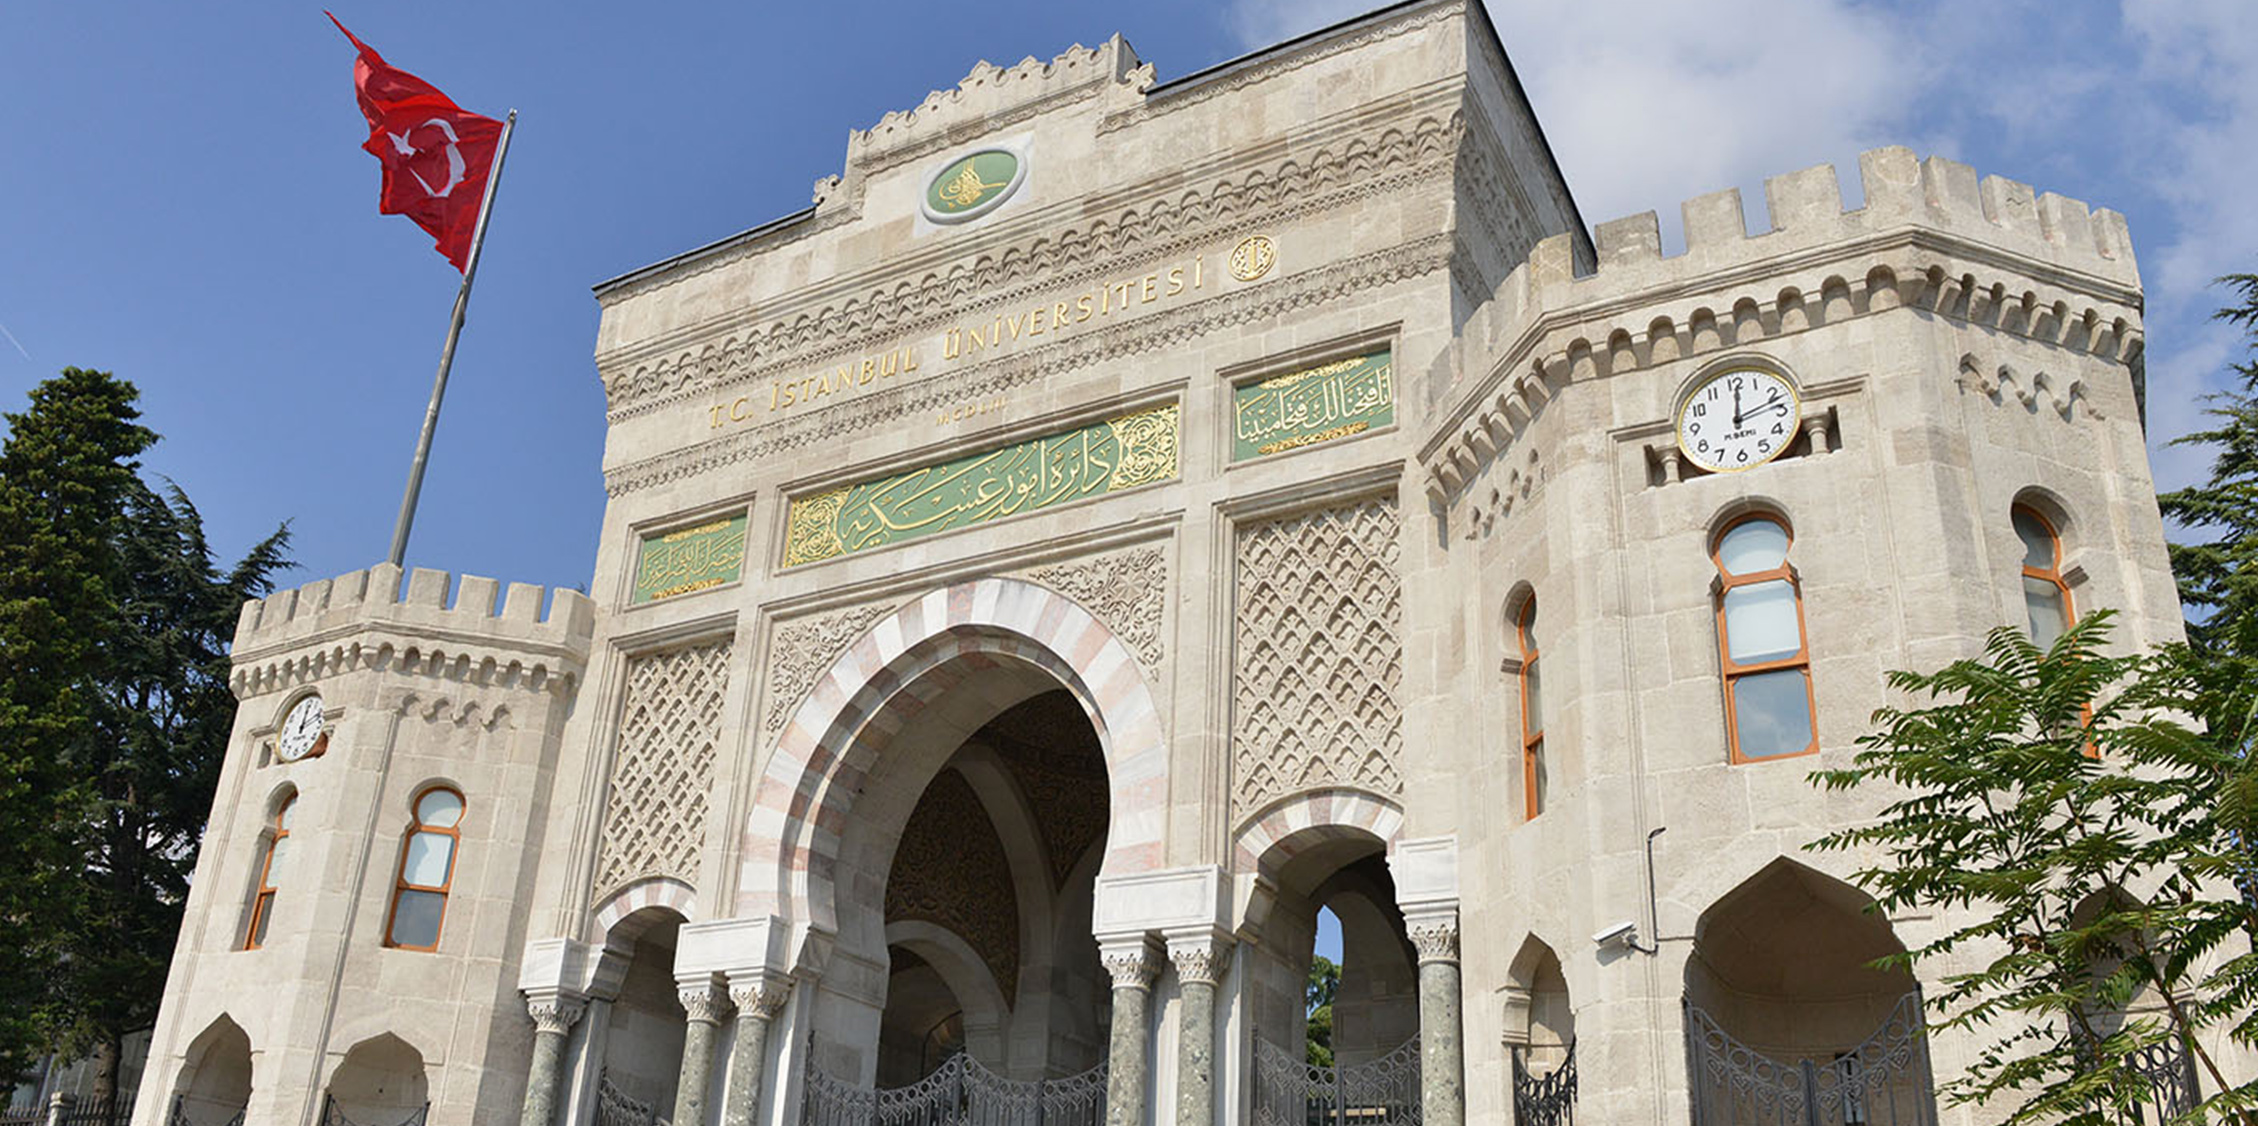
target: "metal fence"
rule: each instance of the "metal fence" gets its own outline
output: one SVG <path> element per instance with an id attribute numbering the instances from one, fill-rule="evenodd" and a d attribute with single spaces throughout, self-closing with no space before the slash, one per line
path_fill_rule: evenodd
<path id="1" fill-rule="evenodd" d="M 2125 1067 L 2145 1083 L 2146 1095 L 2121 1112 L 2107 1105 L 2097 1107 L 2105 1120 L 2123 1126 L 2158 1126 L 2193 1108 L 2199 1100 L 2199 1088 L 2192 1054 L 2184 1041 L 2175 1038 L 2153 1044 L 2124 1058 Z M 2089 1047 L 2081 1045 L 2075 1053 L 2080 1062 L 2090 1063 L 2093 1057 Z"/>
<path id="2" fill-rule="evenodd" d="M 1848 1051 L 1831 1053 L 1831 1059 L 1775 1059 L 1727 1034 L 1708 1014 L 1688 1001 L 1684 1002 L 1693 1126 L 1936 1126 L 1934 1094 L 1918 990 L 1900 999 L 1874 1034 Z"/>
<path id="3" fill-rule="evenodd" d="M 1513 1098 L 1516 1126 L 1573 1126 L 1577 1087 L 1575 1042 L 1570 1040 L 1564 1061 L 1546 1075 L 1534 1076 L 1528 1071 L 1523 1047 L 1515 1047 L 1512 1054 Z"/>
<path id="4" fill-rule="evenodd" d="M 1101 1126 L 1104 1121 L 1107 1072 L 1105 1063 L 1070 1077 L 1040 1080 L 1011 1080 L 998 1075 L 961 1050 L 923 1079 L 902 1088 L 878 1089 L 858 1087 L 830 1076 L 808 1061 L 802 1121 L 808 1126 Z"/>
<path id="5" fill-rule="evenodd" d="M 207 1126 L 192 1119 L 187 1112 L 184 1098 L 176 1096 L 166 1122 L 166 1126 Z M 237 1112 L 218 1126 L 244 1126 L 247 1114 L 247 1108 Z M 0 1122 L 0 1126 L 5 1126 L 4 1122 Z"/>
<path id="6" fill-rule="evenodd" d="M 598 1074 L 595 1126 L 666 1126 L 665 1120 L 659 1118 L 654 1107 L 629 1096 L 612 1084 L 607 1073 Z"/>
<path id="7" fill-rule="evenodd" d="M 1343 1067 L 1312 1064 L 1293 1049 L 1256 1039 L 1253 1119 L 1257 1126 L 1418 1126 L 1422 1122 L 1419 1041 L 1416 1037 L 1369 1063 Z"/>
<path id="8" fill-rule="evenodd" d="M 345 1115 L 332 1096 L 325 1096 L 320 1126 L 425 1126 L 429 1108 L 428 1103 L 397 1122 L 360 1122 Z"/>

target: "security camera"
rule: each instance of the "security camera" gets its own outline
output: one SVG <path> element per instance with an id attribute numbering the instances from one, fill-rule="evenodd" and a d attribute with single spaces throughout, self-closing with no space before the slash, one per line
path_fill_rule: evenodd
<path id="1" fill-rule="evenodd" d="M 1604 949 L 1616 945 L 1635 945 L 1636 923 L 1625 921 L 1606 928 L 1592 935 L 1595 945 Z"/>

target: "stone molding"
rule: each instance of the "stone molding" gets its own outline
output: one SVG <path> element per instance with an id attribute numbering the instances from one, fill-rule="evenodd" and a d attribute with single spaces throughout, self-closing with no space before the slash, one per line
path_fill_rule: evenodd
<path id="1" fill-rule="evenodd" d="M 1406 184 L 1450 174 L 1464 120 L 1458 112 L 1421 117 L 1407 127 L 1391 123 L 1372 135 L 1281 156 L 1267 167 L 1240 170 L 1204 191 L 1153 193 L 1143 206 L 1078 229 L 1031 233 L 1025 246 L 1008 247 L 924 276 L 919 282 L 878 289 L 773 321 L 767 328 L 731 332 L 718 341 L 666 345 L 674 355 L 655 359 L 617 355 L 598 359 L 614 425 L 688 397 L 821 362 L 847 340 L 865 344 L 943 325 L 969 303 L 1009 304 L 1041 289 L 1119 273 L 1133 262 L 1164 260 L 1257 218 L 1277 224 L 1401 190 Z"/>
<path id="2" fill-rule="evenodd" d="M 2012 364 L 2002 363 L 1994 366 L 1978 360 L 1974 353 L 1966 353 L 1961 357 L 1955 382 L 1963 392 L 1973 391 L 1986 397 L 1996 406 L 2012 399 L 2028 410 L 2035 411 L 2043 404 L 2066 422 L 2071 421 L 2081 405 L 2084 414 L 2096 419 L 2107 419 L 2108 413 L 2094 403 L 2081 379 L 2058 380 L 2044 371 L 2018 372 Z"/>
<path id="3" fill-rule="evenodd" d="M 834 445 L 857 433 L 950 404 L 987 397 L 1051 379 L 1085 367 L 1178 345 L 1199 337 L 1426 274 L 1447 265 L 1452 253 L 1452 235 L 1444 232 L 1186 307 L 1162 312 L 926 380 L 858 397 L 852 410 L 831 409 L 740 432 L 606 469 L 606 494 L 615 499 L 639 490 L 677 482 L 735 465 L 772 459 L 802 448 Z"/>
<path id="4" fill-rule="evenodd" d="M 1846 212 L 1831 164 L 1771 178 L 1766 188 L 1775 230 L 1747 235 L 1737 189 L 1713 193 L 1684 203 L 1688 251 L 1673 259 L 1661 258 L 1658 222 L 1652 211 L 1598 225 L 1596 272 L 1576 277 L 1573 240 L 1563 234 L 1543 240 L 1467 322 L 1453 350 L 1465 386 L 1420 449 L 1430 499 L 1450 503 L 1519 437 L 1560 387 L 1903 307 L 1919 308 L 1961 323 L 2128 363 L 2141 353 L 2139 279 L 2123 216 L 1996 177 L 1981 179 L 1964 164 L 1890 147 L 1861 154 L 1866 206 Z"/>
<path id="5" fill-rule="evenodd" d="M 535 1026 L 536 1034 L 565 1035 L 584 1013 L 586 1004 L 582 999 L 558 995 L 529 996 L 526 1001 L 528 1012 Z"/>

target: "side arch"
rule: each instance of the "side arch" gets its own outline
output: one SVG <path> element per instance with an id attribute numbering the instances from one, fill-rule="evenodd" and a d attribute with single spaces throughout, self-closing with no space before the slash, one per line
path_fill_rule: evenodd
<path id="1" fill-rule="evenodd" d="M 1312 847 L 1329 841 L 1366 836 L 1378 839 L 1392 855 L 1401 837 L 1403 814 L 1397 802 L 1366 791 L 1343 788 L 1303 792 L 1283 799 L 1248 822 L 1236 835 L 1234 851 L 1235 872 L 1249 874 L 1276 867 Z"/>
<path id="2" fill-rule="evenodd" d="M 737 915 L 780 915 L 825 931 L 835 930 L 833 876 L 845 827 L 882 747 L 970 672 L 1014 665 L 1046 672 L 1079 701 L 1099 739 L 1109 778 L 1109 830 L 1100 877 L 1109 878 L 1157 870 L 1163 862 L 1168 752 L 1158 709 L 1134 656 L 1110 629 L 1073 601 L 1049 589 L 1019 580 L 988 577 L 934 590 L 874 623 L 818 680 L 787 722 L 758 782 L 743 835 L 735 907 Z"/>
<path id="3" fill-rule="evenodd" d="M 686 883 L 669 877 L 649 877 L 632 883 L 605 898 L 592 914 L 592 939 L 600 943 L 608 940 L 623 921 L 640 911 L 653 907 L 665 908 L 687 922 L 699 919 L 696 891 Z"/>

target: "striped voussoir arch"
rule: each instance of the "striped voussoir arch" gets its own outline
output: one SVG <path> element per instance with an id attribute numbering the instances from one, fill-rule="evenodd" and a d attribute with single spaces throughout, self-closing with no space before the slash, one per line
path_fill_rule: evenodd
<path id="1" fill-rule="evenodd" d="M 1045 587 L 1014 579 L 984 578 L 934 590 L 875 623 L 814 685 L 783 730 L 757 787 L 740 846 L 737 915 L 779 914 L 827 929 L 835 926 L 831 881 L 844 828 L 880 747 L 952 688 L 977 671 L 1012 663 L 1041 669 L 1074 694 L 1090 717 L 1108 765 L 1111 819 L 1101 876 L 1153 871 L 1162 865 L 1168 755 L 1157 707 L 1129 650 L 1103 623 L 1069 599 Z"/>
<path id="2" fill-rule="evenodd" d="M 1353 837 L 1378 838 L 1392 855 L 1400 839 L 1403 817 L 1400 806 L 1392 800 L 1358 790 L 1334 789 L 1291 795 L 1248 822 L 1237 834 L 1234 852 L 1235 872 L 1252 873 L 1274 867 L 1317 843 Z"/>
<path id="3" fill-rule="evenodd" d="M 633 882 L 604 898 L 593 913 L 592 918 L 596 941 L 600 942 L 609 937 L 619 924 L 639 910 L 655 906 L 668 908 L 685 921 L 694 921 L 699 917 L 695 891 L 688 885 L 674 878 L 652 877 Z"/>

